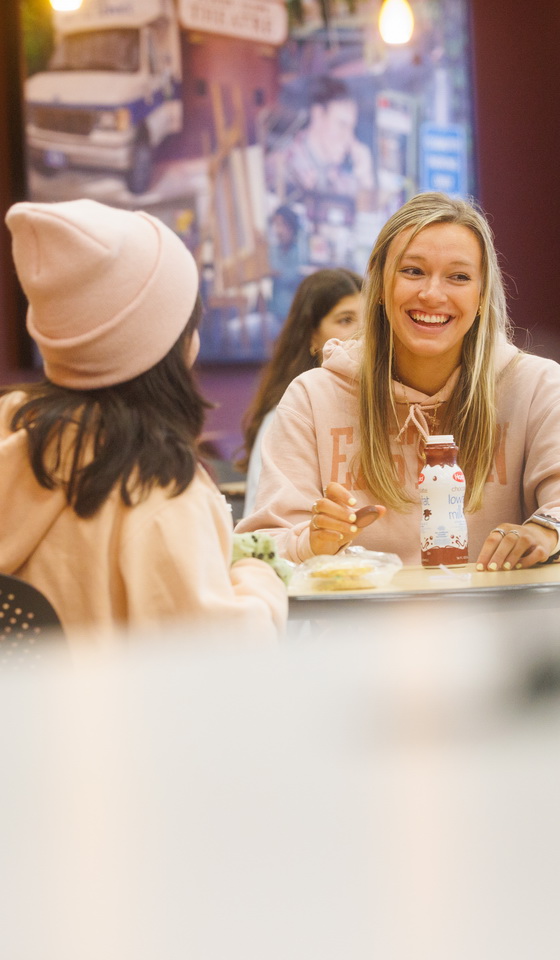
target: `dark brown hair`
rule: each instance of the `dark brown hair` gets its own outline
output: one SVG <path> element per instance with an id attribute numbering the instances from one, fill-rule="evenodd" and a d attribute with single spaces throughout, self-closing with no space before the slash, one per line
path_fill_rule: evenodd
<path id="1" fill-rule="evenodd" d="M 37 481 L 48 490 L 63 486 L 69 503 L 80 517 L 91 517 L 101 508 L 115 486 L 119 487 L 121 499 L 128 506 L 143 499 L 154 486 L 170 487 L 170 496 L 176 496 L 187 488 L 193 477 L 197 461 L 197 440 L 203 425 L 205 409 L 211 406 L 200 394 L 186 360 L 189 342 L 200 321 L 202 306 L 198 297 L 190 320 L 175 344 L 163 359 L 146 372 L 126 382 L 100 389 L 80 391 L 59 386 L 48 380 L 23 387 L 27 398 L 13 416 L 10 428 L 27 430 L 30 462 Z"/>
<path id="2" fill-rule="evenodd" d="M 245 472 L 258 430 L 266 414 L 277 405 L 287 387 L 296 376 L 320 364 L 319 358 L 310 352 L 312 334 L 322 320 L 344 297 L 361 292 L 362 279 L 357 273 L 344 268 L 320 269 L 302 280 L 295 293 L 286 320 L 275 344 L 272 356 L 262 371 L 255 396 L 243 419 L 244 455 L 235 464 L 240 471 Z"/>

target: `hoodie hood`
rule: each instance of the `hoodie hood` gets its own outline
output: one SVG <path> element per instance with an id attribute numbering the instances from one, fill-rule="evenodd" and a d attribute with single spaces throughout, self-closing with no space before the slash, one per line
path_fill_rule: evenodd
<path id="1" fill-rule="evenodd" d="M 430 396 L 406 386 L 397 380 L 392 381 L 394 398 L 397 409 L 399 424 L 397 440 L 404 436 L 409 425 L 414 425 L 421 439 L 425 440 L 430 434 L 431 422 L 440 407 L 447 402 L 452 395 L 460 375 L 460 365 L 436 394 Z M 348 381 L 358 382 L 363 353 L 363 339 L 342 341 L 332 338 L 324 345 L 322 367 L 343 378 Z M 496 374 L 498 378 L 503 374 L 506 368 L 519 354 L 519 349 L 504 339 L 498 345 L 496 352 Z"/>
<path id="2" fill-rule="evenodd" d="M 58 517 L 68 507 L 63 489 L 48 490 L 38 484 L 30 465 L 26 432 L 22 429 L 13 432 L 10 428 L 10 422 L 16 410 L 25 402 L 26 396 L 22 392 L 14 391 L 0 399 L 0 500 L 4 505 L 0 535 L 0 572 L 14 573 L 27 561 Z"/>
<path id="3" fill-rule="evenodd" d="M 321 366 L 348 380 L 357 380 L 359 373 L 363 350 L 363 340 L 350 339 L 344 341 L 334 338 L 327 341 L 322 350 L 323 358 Z"/>

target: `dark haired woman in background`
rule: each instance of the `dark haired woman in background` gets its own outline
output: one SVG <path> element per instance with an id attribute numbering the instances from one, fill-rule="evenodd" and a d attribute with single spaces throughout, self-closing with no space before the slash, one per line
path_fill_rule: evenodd
<path id="1" fill-rule="evenodd" d="M 261 464 L 260 449 L 263 435 L 273 417 L 274 411 L 285 390 L 296 376 L 321 364 L 323 348 L 328 339 L 345 340 L 358 334 L 362 319 L 361 291 L 362 279 L 358 274 L 344 268 L 318 270 L 301 281 L 297 289 L 284 325 L 276 342 L 272 356 L 262 372 L 256 394 L 244 418 L 244 457 L 237 462 L 238 469 L 247 474 L 244 517 L 253 511 Z"/>

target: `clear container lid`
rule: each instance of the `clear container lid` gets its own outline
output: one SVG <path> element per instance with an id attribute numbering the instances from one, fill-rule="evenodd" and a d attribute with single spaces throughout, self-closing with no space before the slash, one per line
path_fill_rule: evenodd
<path id="1" fill-rule="evenodd" d="M 334 556 L 326 555 L 317 555 L 307 560 L 297 567 L 290 580 L 289 593 L 293 596 L 316 593 L 369 590 L 385 586 L 402 566 L 402 562 L 398 555 L 367 550 L 359 546 L 350 546 Z"/>
<path id="2" fill-rule="evenodd" d="M 427 437 L 426 444 L 453 444 L 455 443 L 453 435 L 435 435 Z"/>

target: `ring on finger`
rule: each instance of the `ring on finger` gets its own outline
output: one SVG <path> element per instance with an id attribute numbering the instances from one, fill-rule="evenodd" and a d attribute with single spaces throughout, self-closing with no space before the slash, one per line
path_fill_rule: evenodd
<path id="1" fill-rule="evenodd" d="M 313 504 L 311 510 L 312 514 L 319 512 L 318 509 L 318 500 L 316 500 Z"/>
<path id="2" fill-rule="evenodd" d="M 316 522 L 316 517 L 314 516 L 312 516 L 311 523 L 310 525 L 312 530 L 313 528 L 314 530 L 319 529 Z"/>
<path id="3" fill-rule="evenodd" d="M 490 532 L 496 532 L 500 534 L 503 539 L 506 535 L 507 535 L 505 530 L 501 529 L 503 528 L 497 527 L 499 528 L 495 528 Z"/>
<path id="4" fill-rule="evenodd" d="M 507 535 L 513 535 L 517 537 L 518 539 L 520 536 L 520 532 L 514 529 L 512 529 L 508 531 Z"/>

